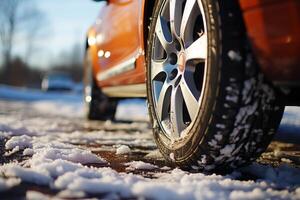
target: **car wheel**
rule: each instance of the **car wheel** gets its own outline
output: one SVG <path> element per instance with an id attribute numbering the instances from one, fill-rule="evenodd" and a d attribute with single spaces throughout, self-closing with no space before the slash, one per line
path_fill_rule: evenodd
<path id="1" fill-rule="evenodd" d="M 85 60 L 84 81 L 84 98 L 86 118 L 90 120 L 114 120 L 114 118 L 117 106 L 117 101 L 118 100 L 109 98 L 101 92 L 101 89 L 97 86 L 96 81 L 93 76 L 92 63 L 91 57 L 88 49 L 86 53 Z"/>
<path id="2" fill-rule="evenodd" d="M 260 72 L 249 47 L 238 1 L 206 0 L 157 0 L 154 10 L 148 39 L 147 56 L 147 95 L 149 107 L 149 111 L 153 125 L 154 138 L 163 156 L 172 163 L 183 168 L 208 171 L 227 171 L 246 164 L 256 159 L 267 147 L 277 129 L 281 119 L 284 107 L 280 102 L 277 94 L 272 85 L 268 83 Z"/>

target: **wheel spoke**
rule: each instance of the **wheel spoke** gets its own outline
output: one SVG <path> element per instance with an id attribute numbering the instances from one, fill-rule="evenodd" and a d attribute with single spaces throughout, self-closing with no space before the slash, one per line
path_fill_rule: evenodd
<path id="1" fill-rule="evenodd" d="M 183 79 L 180 84 L 180 87 L 182 92 L 183 98 L 187 107 L 188 112 L 190 116 L 191 120 L 193 120 L 196 116 L 198 109 L 199 106 L 198 101 L 200 94 L 198 93 L 196 88 L 192 82 L 193 81 L 188 82 Z M 192 92 L 193 91 L 195 92 Z"/>
<path id="2" fill-rule="evenodd" d="M 172 40 L 171 34 L 170 33 L 169 28 L 165 19 L 160 16 L 158 16 L 157 21 L 156 27 L 155 31 L 158 38 L 160 42 L 164 49 L 166 51 L 168 46 Z"/>
<path id="3" fill-rule="evenodd" d="M 157 99 L 157 113 L 160 119 L 162 120 L 166 117 L 168 110 L 168 108 L 170 104 L 170 97 L 171 89 L 168 89 L 172 86 L 171 85 L 165 82 L 162 87 L 160 91 L 159 95 Z"/>
<path id="4" fill-rule="evenodd" d="M 180 24 L 181 20 L 182 4 L 182 0 L 170 0 L 169 4 L 170 8 L 170 21 L 171 31 L 173 35 L 174 36 L 179 37 L 180 35 Z"/>
<path id="5" fill-rule="evenodd" d="M 183 14 L 181 22 L 180 31 L 180 35 L 182 39 L 185 39 L 185 35 L 187 24 L 188 26 L 189 21 L 191 18 L 195 13 L 196 12 L 192 12 L 194 7 L 196 3 L 196 0 L 187 0 L 186 3 Z"/>
<path id="6" fill-rule="evenodd" d="M 151 76 L 152 80 L 156 78 L 157 75 L 163 72 L 164 72 L 164 67 L 165 61 L 157 61 L 151 60 Z"/>
<path id="7" fill-rule="evenodd" d="M 176 88 L 172 90 L 170 106 L 170 118 L 172 126 L 172 132 L 171 130 L 172 138 L 177 138 L 180 136 L 180 132 L 184 129 L 185 126 L 183 122 L 183 115 L 182 111 L 183 100 L 181 92 L 179 87 Z"/>
<path id="8" fill-rule="evenodd" d="M 176 66 L 174 65 L 169 64 L 166 60 L 160 61 L 156 61 L 152 60 L 151 63 L 151 76 L 152 80 L 155 80 L 158 75 L 163 72 L 168 76 L 171 72 L 172 70 L 176 68 Z"/>
<path id="9" fill-rule="evenodd" d="M 202 36 L 201 36 L 188 47 L 185 51 L 186 56 L 186 60 L 198 59 L 205 60 L 207 57 L 207 36 L 205 32 Z"/>

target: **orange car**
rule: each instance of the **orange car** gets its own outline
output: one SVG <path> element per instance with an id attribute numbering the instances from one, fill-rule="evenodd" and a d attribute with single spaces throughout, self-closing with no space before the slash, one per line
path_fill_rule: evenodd
<path id="1" fill-rule="evenodd" d="M 149 110 L 155 141 L 165 159 L 177 166 L 188 169 L 209 171 L 230 170 L 255 160 L 268 146 L 280 123 L 285 105 L 297 102 L 296 93 L 300 78 L 299 68 L 300 60 L 300 0 L 180 0 L 107 0 L 95 23 L 87 33 L 86 60 L 84 77 L 86 110 L 88 119 L 113 119 L 118 99 L 133 97 L 147 97 Z"/>

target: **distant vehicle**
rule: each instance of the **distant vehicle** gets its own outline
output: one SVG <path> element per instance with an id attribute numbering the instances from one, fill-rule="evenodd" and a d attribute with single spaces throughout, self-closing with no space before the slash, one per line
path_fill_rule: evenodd
<path id="1" fill-rule="evenodd" d="M 113 119 L 117 98 L 146 97 L 148 101 L 149 114 L 151 119 L 155 141 L 165 159 L 175 165 L 185 168 L 200 170 L 230 170 L 249 163 L 265 151 L 280 123 L 285 105 L 300 105 L 299 93 L 300 87 L 300 0 L 295 0 L 136 0 L 107 0 L 93 26 L 88 31 L 86 43 L 86 64 L 84 69 L 86 114 L 89 119 Z"/>
<path id="2" fill-rule="evenodd" d="M 57 73 L 53 73 L 46 75 L 42 81 L 42 90 L 47 91 L 69 91 L 73 90 L 74 84 L 73 80 L 72 80 L 71 76 L 65 73 L 55 72 Z"/>

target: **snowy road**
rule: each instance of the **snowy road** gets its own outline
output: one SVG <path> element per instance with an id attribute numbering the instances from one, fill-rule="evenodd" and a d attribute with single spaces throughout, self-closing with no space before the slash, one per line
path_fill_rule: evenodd
<path id="1" fill-rule="evenodd" d="M 69 198 L 76 199 L 89 198 L 114 199 L 300 199 L 300 149 L 298 145 L 279 142 L 273 142 L 267 152 L 254 164 L 227 175 L 206 174 L 189 172 L 185 172 L 167 165 L 158 152 L 152 138 L 151 130 L 147 122 L 123 123 L 101 122 L 89 122 L 84 120 L 82 116 L 82 106 L 79 100 L 58 101 L 53 99 L 38 101 L 11 101 L 7 100 L 0 100 L 0 151 L 1 155 L 0 164 L 0 199 L 16 198 L 41 199 L 53 198 L 64 199 Z M 127 105 L 126 108 L 119 108 L 118 112 L 119 117 L 130 112 Z M 135 114 L 140 121 L 145 111 L 140 110 L 141 115 Z M 141 108 L 132 110 L 133 114 Z M 288 127 L 288 120 L 284 123 Z M 282 128 L 283 133 L 286 128 Z"/>

